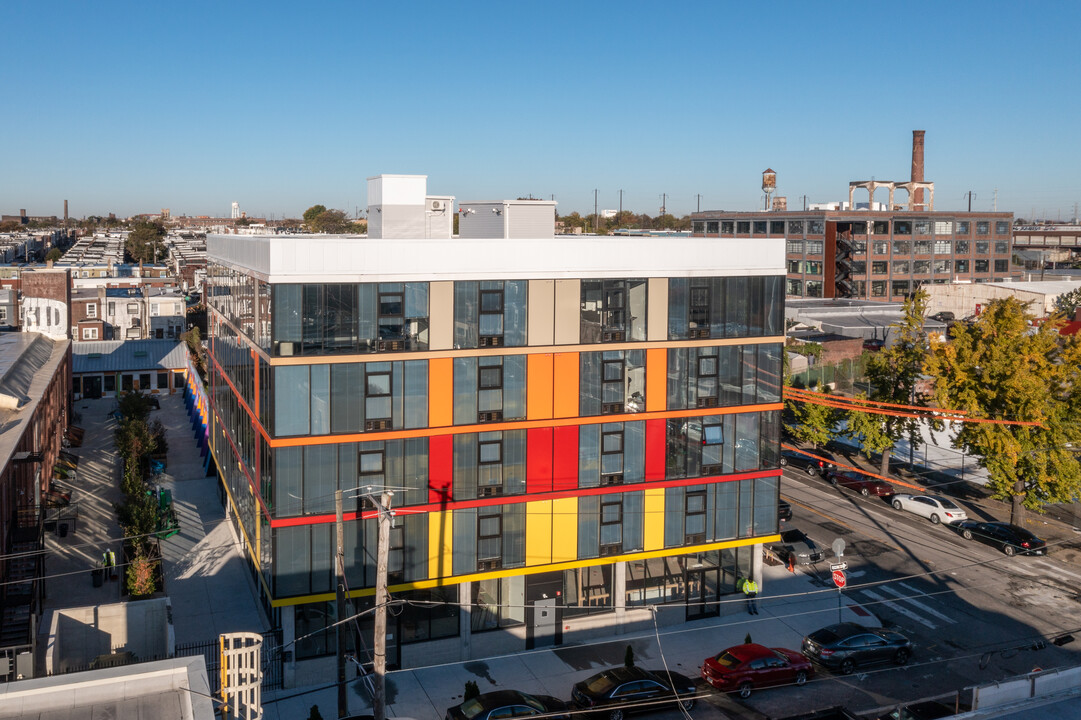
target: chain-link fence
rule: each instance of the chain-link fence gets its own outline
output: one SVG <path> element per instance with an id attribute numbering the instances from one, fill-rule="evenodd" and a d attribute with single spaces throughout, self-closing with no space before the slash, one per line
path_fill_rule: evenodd
<path id="1" fill-rule="evenodd" d="M 801 372 L 792 374 L 792 385 L 797 388 L 808 388 L 819 387 L 829 384 L 838 389 L 850 389 L 861 382 L 866 374 L 867 353 L 859 357 L 830 364 L 816 364 Z"/>

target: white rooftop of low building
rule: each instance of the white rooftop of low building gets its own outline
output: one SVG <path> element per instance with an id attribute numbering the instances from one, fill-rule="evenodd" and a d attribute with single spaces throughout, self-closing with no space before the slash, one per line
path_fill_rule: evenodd
<path id="1" fill-rule="evenodd" d="M 1029 281 L 1006 281 L 987 283 L 987 285 L 1021 291 L 1051 295 L 1057 295 L 1070 292 L 1081 287 L 1081 278 L 1074 280 L 1065 280 L 1061 279 L 1041 281 L 1037 280 Z"/>
<path id="2" fill-rule="evenodd" d="M 205 661 L 201 655 L 134 664 L 0 684 L 0 718 L 17 718 L 36 720 L 71 720 L 87 718 L 123 718 L 133 720 L 211 720 L 215 717 L 208 681 Z"/>

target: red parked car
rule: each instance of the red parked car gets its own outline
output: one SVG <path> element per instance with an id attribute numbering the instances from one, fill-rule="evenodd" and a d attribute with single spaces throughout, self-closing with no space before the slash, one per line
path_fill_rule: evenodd
<path id="1" fill-rule="evenodd" d="M 835 486 L 839 485 L 856 491 L 865 496 L 889 497 L 896 493 L 892 485 L 879 479 L 873 478 L 849 471 L 830 470 L 826 472 L 825 479 Z"/>
<path id="2" fill-rule="evenodd" d="M 814 675 L 814 668 L 810 660 L 798 651 L 781 648 L 769 648 L 756 644 L 745 644 L 728 648 L 714 657 L 707 658 L 702 664 L 702 677 L 712 686 L 724 692 L 738 692 L 740 698 L 748 698 L 754 688 L 787 684 L 802 685 Z"/>

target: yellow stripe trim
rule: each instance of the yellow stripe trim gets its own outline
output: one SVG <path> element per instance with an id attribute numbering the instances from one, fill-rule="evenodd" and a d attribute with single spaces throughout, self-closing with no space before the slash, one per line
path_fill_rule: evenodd
<path id="1" fill-rule="evenodd" d="M 580 568 L 604 565 L 619 562 L 689 554 L 780 541 L 780 535 L 765 536 L 691 546 L 684 546 L 649 552 L 643 552 L 558 563 L 548 565 L 516 568 L 483 573 L 479 573 L 393 585 L 387 589 L 391 593 L 453 585 L 461 583 Z M 336 599 L 334 592 L 271 601 L 272 607 L 283 607 L 314 602 L 324 602 Z M 367 597 L 374 596 L 375 588 L 351 591 L 348 597 Z"/>

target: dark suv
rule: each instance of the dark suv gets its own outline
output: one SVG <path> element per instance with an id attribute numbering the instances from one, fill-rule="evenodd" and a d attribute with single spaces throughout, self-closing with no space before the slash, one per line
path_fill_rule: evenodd
<path id="1" fill-rule="evenodd" d="M 817 457 L 790 450 L 781 450 L 779 464 L 783 467 L 790 465 L 795 468 L 800 469 L 812 476 L 818 475 L 824 476 L 826 472 L 836 468 L 834 456 L 827 451 L 820 449 L 806 451 Z"/>

